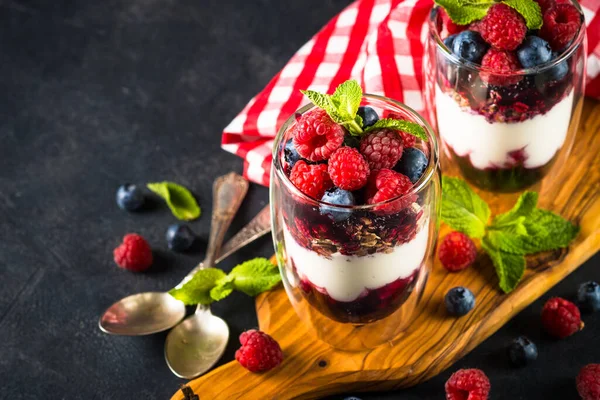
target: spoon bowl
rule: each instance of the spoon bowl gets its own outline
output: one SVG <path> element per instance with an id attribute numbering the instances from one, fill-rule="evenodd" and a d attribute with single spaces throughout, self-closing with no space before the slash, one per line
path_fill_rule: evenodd
<path id="1" fill-rule="evenodd" d="M 103 332 L 115 335 L 138 336 L 151 334 L 163 331 L 168 329 L 180 322 L 185 316 L 186 312 L 185 305 L 180 301 L 176 299 L 166 292 L 146 292 L 129 296 L 111 305 L 102 316 L 99 322 L 99 327 Z"/>

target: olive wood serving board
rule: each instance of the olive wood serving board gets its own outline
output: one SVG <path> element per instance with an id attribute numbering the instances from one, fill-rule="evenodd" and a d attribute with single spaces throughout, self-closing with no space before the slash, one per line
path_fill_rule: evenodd
<path id="1" fill-rule="evenodd" d="M 393 342 L 368 351 L 352 353 L 337 351 L 315 338 L 294 312 L 283 288 L 262 294 L 255 300 L 260 329 L 270 334 L 280 343 L 285 355 L 284 361 L 278 368 L 262 374 L 250 373 L 234 360 L 189 383 L 194 392 L 203 400 L 216 399 L 312 399 L 336 393 L 397 389 L 412 386 L 427 380 L 442 372 L 492 334 L 515 315 L 576 269 L 600 249 L 600 103 L 588 100 L 577 105 L 584 109 L 572 152 L 566 163 L 556 166 L 542 184 L 533 190 L 540 190 L 540 206 L 556 212 L 580 225 L 581 232 L 570 248 L 536 255 L 528 258 L 528 269 L 520 285 L 508 296 L 500 291 L 494 269 L 486 255 L 480 255 L 473 267 L 459 273 L 447 273 L 436 258 L 425 290 L 420 309 L 405 332 Z M 472 290 L 477 300 L 476 308 L 464 317 L 456 318 L 446 315 L 443 298 L 448 289 L 462 284 Z M 480 193 L 490 203 L 493 213 L 504 211 L 512 206 L 518 195 L 493 195 Z M 171 400 L 183 400 L 182 392 L 178 391 Z M 442 224 L 440 236 L 447 234 L 450 229 Z M 453 176 L 456 171 L 450 166 L 443 171 Z"/>

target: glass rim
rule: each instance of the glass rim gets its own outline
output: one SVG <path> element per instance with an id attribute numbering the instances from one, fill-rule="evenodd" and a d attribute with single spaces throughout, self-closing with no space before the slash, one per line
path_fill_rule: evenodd
<path id="1" fill-rule="evenodd" d="M 358 205 L 342 205 L 329 203 L 316 199 L 305 194 L 296 187 L 285 173 L 283 169 L 283 163 L 278 155 L 278 151 L 289 126 L 296 121 L 296 114 L 303 114 L 316 107 L 314 104 L 310 103 L 300 108 L 287 119 L 279 129 L 274 141 L 272 153 L 272 162 L 271 181 L 270 185 L 274 184 L 273 180 L 275 176 L 285 185 L 287 189 L 304 201 L 318 206 L 323 205 L 330 209 L 347 210 L 369 210 L 393 203 L 409 196 L 419 193 L 426 188 L 439 169 L 439 150 L 437 138 L 431 126 L 423 117 L 410 107 L 400 102 L 387 97 L 373 94 L 365 93 L 363 98 L 375 100 L 390 103 L 406 112 L 413 118 L 413 122 L 416 122 L 425 129 L 429 145 L 428 166 L 419 179 L 411 188 L 409 192 L 378 203 Z"/>
<path id="2" fill-rule="evenodd" d="M 582 44 L 584 40 L 586 32 L 584 20 L 580 26 L 576 36 L 565 50 L 555 59 L 542 65 L 528 68 L 524 68 L 508 73 L 499 73 L 483 67 L 479 64 L 474 63 L 460 58 L 453 54 L 443 42 L 438 31 L 436 24 L 436 18 L 439 12 L 440 6 L 436 5 L 433 8 L 428 19 L 429 31 L 435 40 L 437 49 L 440 49 L 444 56 L 449 59 L 454 63 L 467 68 L 478 73 L 483 71 L 494 76 L 504 76 L 508 77 L 515 76 L 522 76 L 542 73 L 556 66 L 562 62 L 570 58 L 573 54 Z M 578 2 L 569 0 L 569 3 L 576 7 L 580 14 L 584 17 L 583 11 Z"/>

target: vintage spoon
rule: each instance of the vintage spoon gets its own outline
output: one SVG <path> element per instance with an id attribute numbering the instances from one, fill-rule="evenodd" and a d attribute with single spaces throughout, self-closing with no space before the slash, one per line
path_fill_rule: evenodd
<path id="1" fill-rule="evenodd" d="M 182 302 L 175 299 L 166 292 L 147 292 L 128 296 L 113 304 L 104 312 L 99 321 L 99 326 L 102 331 L 110 334 L 134 336 L 146 335 L 163 331 L 171 328 L 181 321 L 185 315 L 185 307 Z M 263 209 L 252 220 L 224 245 L 215 263 L 219 262 L 247 244 L 264 235 L 270 231 L 270 214 L 268 205 Z M 178 286 L 183 285 L 202 267 L 201 263 L 189 273 Z"/>
<path id="2" fill-rule="evenodd" d="M 165 344 L 165 358 L 168 366 L 175 375 L 182 378 L 191 378 L 199 375 L 211 368 L 219 359 L 224 351 L 229 338 L 229 329 L 225 321 L 211 313 L 210 306 L 198 304 L 196 312 L 172 329 L 167 336 Z M 219 251 L 225 234 L 241 201 L 240 196 L 235 194 L 235 188 L 228 190 L 224 187 L 228 184 L 217 181 L 213 188 L 213 210 L 211 222 L 211 229 L 206 256 L 200 268 L 211 268 Z"/>

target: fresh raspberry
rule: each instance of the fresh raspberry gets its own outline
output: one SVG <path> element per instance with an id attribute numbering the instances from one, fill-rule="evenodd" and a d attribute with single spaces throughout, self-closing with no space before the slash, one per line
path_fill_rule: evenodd
<path id="1" fill-rule="evenodd" d="M 405 194 L 409 192 L 413 185 L 409 178 L 404 175 L 389 169 L 380 169 L 372 172 L 369 178 L 366 191 L 367 201 L 368 204 L 374 204 L 386 201 Z M 377 211 L 383 211 L 387 213 L 397 212 L 408 206 L 415 201 L 415 196 L 408 196 L 400 200 L 373 208 Z"/>
<path id="2" fill-rule="evenodd" d="M 502 51 L 491 48 L 487 51 L 482 60 L 482 67 L 490 72 L 481 71 L 480 76 L 483 81 L 489 84 L 503 86 L 515 84 L 519 82 L 522 78 L 520 75 L 508 75 L 520 69 L 520 65 L 516 56 L 510 52 Z"/>
<path id="3" fill-rule="evenodd" d="M 571 302 L 561 298 L 555 297 L 548 300 L 544 306 L 542 312 L 542 324 L 547 332 L 551 335 L 558 338 L 565 338 L 577 332 L 583 328 L 583 323 L 580 317 L 580 312 L 577 306 Z"/>
<path id="4" fill-rule="evenodd" d="M 600 400 L 600 364 L 588 364 L 581 369 L 576 379 L 577 391 L 583 400 Z"/>
<path id="5" fill-rule="evenodd" d="M 470 266 L 475 261 L 477 254 L 477 250 L 472 240 L 466 235 L 460 232 L 452 232 L 445 236 L 440 245 L 438 251 L 438 256 L 443 266 L 450 272 L 454 272 L 462 270 Z"/>
<path id="6" fill-rule="evenodd" d="M 481 369 L 461 369 L 454 373 L 448 380 L 445 385 L 446 395 L 446 400 L 484 400 L 488 399 L 491 387 L 489 379 Z"/>
<path id="7" fill-rule="evenodd" d="M 316 199 L 320 199 L 327 189 L 331 188 L 333 184 L 327 170 L 327 164 L 307 164 L 304 160 L 299 160 L 293 167 L 290 174 L 290 180 L 300 191 L 309 196 Z"/>
<path id="8" fill-rule="evenodd" d="M 363 156 L 356 149 L 349 147 L 341 147 L 332 154 L 329 161 L 328 171 L 334 185 L 344 190 L 351 191 L 360 189 L 366 184 L 370 171 L 369 165 Z"/>
<path id="9" fill-rule="evenodd" d="M 283 353 L 278 343 L 271 337 L 265 333 L 257 330 L 248 330 L 240 335 L 239 339 L 242 346 L 236 351 L 235 356 L 236 360 L 245 368 L 252 372 L 260 372 L 272 369 L 279 365 L 283 359 Z"/>
<path id="10" fill-rule="evenodd" d="M 328 159 L 334 151 L 338 149 L 342 144 L 344 139 L 344 129 L 333 121 L 328 115 L 325 110 L 320 109 L 316 109 L 302 115 L 296 123 L 294 130 L 294 144 L 298 153 L 304 158 L 313 161 L 319 161 Z"/>
<path id="11" fill-rule="evenodd" d="M 149 268 L 153 261 L 152 251 L 146 240 L 141 236 L 135 233 L 131 233 L 124 236 L 122 244 L 113 250 L 114 261 L 119 267 L 136 272 L 140 272 Z"/>
<path id="12" fill-rule="evenodd" d="M 400 136 L 402 139 L 403 143 L 403 148 L 406 149 L 414 146 L 416 142 L 417 137 L 413 135 L 402 131 L 397 131 L 397 132 Z M 405 120 L 407 119 L 398 114 L 392 112 L 392 113 L 389 114 L 387 118 L 389 118 L 401 120 Z"/>
<path id="13" fill-rule="evenodd" d="M 362 138 L 360 144 L 360 153 L 364 156 L 372 170 L 376 170 L 385 168 L 388 169 L 393 168 L 401 157 L 403 150 L 403 142 L 401 137 L 396 130 L 386 128 L 382 128 L 373 131 Z"/>
<path id="14" fill-rule="evenodd" d="M 543 17 L 543 24 L 539 35 L 548 42 L 554 51 L 562 51 L 568 46 L 575 37 L 582 23 L 579 11 L 571 4 L 557 4 L 546 12 Z"/>
<path id="15" fill-rule="evenodd" d="M 541 12 L 543 16 L 546 12 L 548 10 L 554 6 L 555 4 L 556 6 L 556 1 L 554 0 L 533 0 L 538 3 L 541 9 Z"/>
<path id="16" fill-rule="evenodd" d="M 516 49 L 524 39 L 526 35 L 527 29 L 524 19 L 516 10 L 504 4 L 500 3 L 492 6 L 489 10 L 487 15 L 482 19 L 477 28 L 483 39 L 493 47 L 500 50 L 507 50 L 511 51 Z"/>

